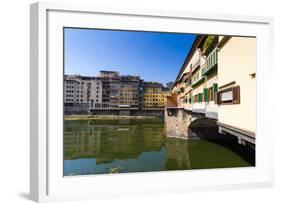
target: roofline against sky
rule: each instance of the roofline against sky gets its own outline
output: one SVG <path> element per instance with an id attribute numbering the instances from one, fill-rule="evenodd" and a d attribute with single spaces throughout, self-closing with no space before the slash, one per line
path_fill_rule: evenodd
<path id="1" fill-rule="evenodd" d="M 200 43 L 202 38 L 205 35 L 196 35 L 196 37 L 189 52 L 186 57 L 184 62 L 175 80 L 175 85 L 176 83 L 180 78 L 187 65 L 190 61 L 199 44 Z"/>

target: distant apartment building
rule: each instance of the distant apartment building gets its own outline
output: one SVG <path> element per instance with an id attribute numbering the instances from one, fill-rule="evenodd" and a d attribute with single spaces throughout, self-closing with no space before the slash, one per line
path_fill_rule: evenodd
<path id="1" fill-rule="evenodd" d="M 65 81 L 64 88 L 64 95 L 65 111 L 66 113 L 71 112 L 75 113 L 82 112 L 87 112 L 89 108 L 93 106 L 95 104 L 100 104 L 102 101 L 102 82 L 100 78 L 75 75 L 66 75 L 65 78 L 64 83 Z"/>
<path id="2" fill-rule="evenodd" d="M 114 79 L 119 78 L 119 72 L 115 71 L 111 71 L 101 70 L 99 73 L 99 77 L 105 79 L 103 78 Z"/>
<path id="3" fill-rule="evenodd" d="M 161 83 L 153 82 L 144 82 L 143 87 L 143 105 L 144 109 L 157 108 L 164 108 L 165 104 L 164 104 L 165 102 L 163 90 L 163 87 Z"/>
<path id="4" fill-rule="evenodd" d="M 132 76 L 128 75 L 126 76 L 119 76 L 119 78 L 111 81 L 110 84 L 110 107 L 115 108 L 127 108 L 125 107 L 138 109 L 141 105 L 140 104 L 140 97 L 142 89 L 142 81 L 139 76 Z"/>
<path id="5" fill-rule="evenodd" d="M 102 88 L 103 86 L 102 93 L 102 104 L 95 104 L 97 105 L 91 108 L 92 109 L 99 109 L 110 108 L 110 95 L 111 89 L 110 84 L 114 81 L 118 81 L 119 77 L 119 72 L 113 71 L 107 71 L 103 70 L 99 72 L 99 76 L 102 80 Z"/>
<path id="6" fill-rule="evenodd" d="M 139 76 L 127 75 L 121 75 L 115 71 L 106 71 L 102 70 L 97 77 L 74 75 L 65 75 L 65 88 L 64 97 L 65 113 L 68 114 L 89 113 L 93 111 L 97 111 L 110 110 L 114 111 L 122 109 L 124 110 L 128 109 L 132 110 L 155 109 L 164 109 L 166 98 L 164 89 L 161 83 L 155 82 L 144 82 Z"/>

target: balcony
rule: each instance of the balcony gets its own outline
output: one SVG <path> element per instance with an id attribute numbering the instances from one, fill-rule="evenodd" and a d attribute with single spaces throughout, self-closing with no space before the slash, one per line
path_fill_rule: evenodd
<path id="1" fill-rule="evenodd" d="M 205 67 L 203 67 L 201 73 L 202 77 L 205 76 L 206 76 L 212 72 L 210 71 L 213 71 L 217 66 L 218 57 L 217 54 L 217 48 L 215 48 L 208 56 L 206 60 Z"/>
<path id="2" fill-rule="evenodd" d="M 193 87 L 191 88 L 193 88 L 204 82 L 205 78 L 203 76 L 197 80 L 194 82 L 193 82 L 191 86 Z"/>

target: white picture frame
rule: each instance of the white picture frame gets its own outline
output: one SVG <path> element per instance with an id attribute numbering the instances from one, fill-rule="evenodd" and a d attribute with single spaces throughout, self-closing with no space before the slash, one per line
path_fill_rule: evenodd
<path id="1" fill-rule="evenodd" d="M 268 187 L 273 185 L 273 132 L 270 124 L 272 116 L 272 109 L 266 109 L 270 106 L 267 89 L 271 86 L 270 82 L 271 76 L 267 69 L 273 69 L 272 60 L 273 40 L 273 19 L 269 17 L 259 17 L 218 14 L 171 11 L 142 10 L 136 9 L 98 8 L 93 5 L 62 3 L 53 3 L 40 2 L 31 5 L 30 26 L 30 80 L 30 117 L 31 121 L 30 134 L 30 198 L 36 202 L 46 201 L 79 199 L 150 194 L 177 193 L 192 191 L 216 190 L 241 188 Z M 63 73 L 62 62 L 62 38 L 61 34 L 63 26 L 106 28 L 137 30 L 203 33 L 257 36 L 257 124 L 256 167 L 248 168 L 235 168 L 177 171 L 146 173 L 133 173 L 129 174 L 74 177 L 63 177 L 62 170 L 62 125 L 63 121 L 62 90 Z"/>

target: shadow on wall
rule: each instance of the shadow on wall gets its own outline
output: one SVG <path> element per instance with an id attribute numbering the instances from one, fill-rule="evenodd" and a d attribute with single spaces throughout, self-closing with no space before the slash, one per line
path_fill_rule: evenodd
<path id="1" fill-rule="evenodd" d="M 218 131 L 218 127 L 217 122 L 215 119 L 205 118 L 207 117 L 204 117 L 193 120 L 187 128 L 188 130 L 188 137 L 191 138 L 195 138 L 210 139 L 219 138 L 220 136 Z"/>

